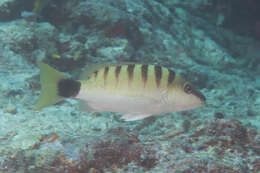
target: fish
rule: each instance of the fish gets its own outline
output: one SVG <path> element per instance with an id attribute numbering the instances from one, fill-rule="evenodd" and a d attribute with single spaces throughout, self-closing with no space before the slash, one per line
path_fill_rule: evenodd
<path id="1" fill-rule="evenodd" d="M 34 7 L 32 11 L 34 13 L 38 15 L 42 12 L 42 11 L 48 4 L 50 0 L 36 0 L 34 3 Z"/>
<path id="2" fill-rule="evenodd" d="M 173 70 L 158 65 L 146 64 L 127 63 L 109 64 L 91 64 L 85 67 L 79 80 L 72 79 L 43 62 L 39 62 L 41 90 L 39 98 L 35 106 L 35 110 L 40 110 L 45 107 L 50 106 L 68 98 L 74 98 L 80 100 L 81 110 L 93 112 L 116 112 L 124 115 L 120 118 L 126 121 L 131 121 L 140 120 L 152 116 L 172 112 L 176 112 L 193 109 L 205 105 L 206 99 L 204 95 L 199 91 L 193 88 L 192 86 Z"/>

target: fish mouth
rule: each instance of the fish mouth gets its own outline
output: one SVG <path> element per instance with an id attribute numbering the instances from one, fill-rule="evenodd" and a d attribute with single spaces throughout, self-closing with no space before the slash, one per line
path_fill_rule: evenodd
<path id="1" fill-rule="evenodd" d="M 206 102 L 206 98 L 201 92 L 194 89 L 192 90 L 192 94 L 199 98 L 202 103 L 200 104 L 204 105 Z"/>

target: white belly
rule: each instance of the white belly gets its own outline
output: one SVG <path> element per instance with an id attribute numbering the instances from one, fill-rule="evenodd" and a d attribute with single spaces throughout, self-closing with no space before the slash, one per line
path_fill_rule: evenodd
<path id="1" fill-rule="evenodd" d="M 160 97 L 153 97 L 155 98 L 147 97 L 135 97 L 127 96 L 111 95 L 107 95 L 102 93 L 96 94 L 98 93 L 89 93 L 87 94 L 81 93 L 76 97 L 78 98 L 85 101 L 86 102 L 88 107 L 90 107 L 93 111 L 100 112 L 116 112 L 125 114 L 134 113 L 140 113 L 153 115 L 154 114 L 159 114 L 165 112 L 165 105 L 161 102 Z"/>

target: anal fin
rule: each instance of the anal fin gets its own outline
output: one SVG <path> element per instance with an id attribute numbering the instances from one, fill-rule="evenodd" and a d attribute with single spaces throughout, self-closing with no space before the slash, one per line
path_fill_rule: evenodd
<path id="1" fill-rule="evenodd" d="M 127 114 L 121 117 L 120 119 L 122 119 L 126 121 L 132 121 L 139 120 L 152 116 L 151 114 L 137 113 L 131 113 L 133 114 L 129 113 L 131 114 Z"/>

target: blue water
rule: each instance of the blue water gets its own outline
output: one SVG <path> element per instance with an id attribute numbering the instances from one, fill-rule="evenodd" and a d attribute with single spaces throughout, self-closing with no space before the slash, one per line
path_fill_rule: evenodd
<path id="1" fill-rule="evenodd" d="M 145 173 L 260 173 L 260 50 L 260 2 L 256 0 L 247 1 L 241 0 L 219 1 L 203 0 L 184 1 L 174 0 L 73 0 L 0 0 L 0 7 L 0 173 Z M 104 112 L 97 113 L 81 111 L 80 101 L 71 98 L 37 111 L 33 109 L 41 91 L 40 74 L 37 62 L 42 61 L 73 79 L 78 79 L 85 66 L 96 63 L 116 63 L 129 62 L 160 65 L 168 68 L 181 75 L 206 97 L 206 105 L 195 109 L 158 115 L 135 121 L 127 122 L 120 119 L 122 115 L 118 113 Z"/>

